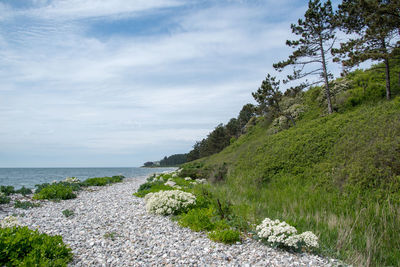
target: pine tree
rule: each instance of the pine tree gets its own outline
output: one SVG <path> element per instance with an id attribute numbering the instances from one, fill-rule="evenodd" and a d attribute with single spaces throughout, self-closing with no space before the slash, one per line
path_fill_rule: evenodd
<path id="1" fill-rule="evenodd" d="M 279 71 L 288 66 L 293 66 L 294 70 L 293 75 L 288 75 L 284 82 L 301 79 L 311 75 L 318 75 L 322 78 L 312 83 L 306 81 L 299 86 L 302 88 L 313 84 L 324 83 L 326 96 L 328 105 L 328 112 L 330 115 L 333 111 L 330 92 L 329 80 L 332 75 L 328 72 L 327 65 L 328 57 L 335 41 L 334 14 L 332 8 L 331 1 L 329 0 L 322 5 L 319 0 L 310 0 L 308 4 L 308 9 L 305 14 L 303 19 L 299 19 L 297 25 L 292 24 L 291 27 L 293 33 L 301 37 L 297 40 L 291 41 L 287 39 L 286 44 L 291 47 L 296 49 L 288 59 L 277 63 L 273 65 L 275 69 Z M 314 66 L 309 69 L 308 65 Z"/>
<path id="2" fill-rule="evenodd" d="M 391 97 L 390 78 L 390 68 L 389 59 L 398 53 L 399 45 L 400 23 L 400 1 L 396 0 L 344 0 L 339 7 L 337 14 L 337 22 L 339 27 L 343 29 L 346 33 L 358 36 L 340 44 L 340 49 L 334 49 L 333 53 L 343 58 L 336 58 L 335 61 L 342 61 L 343 66 L 350 68 L 368 60 L 383 61 L 385 68 L 386 90 L 386 97 L 389 101 Z"/>

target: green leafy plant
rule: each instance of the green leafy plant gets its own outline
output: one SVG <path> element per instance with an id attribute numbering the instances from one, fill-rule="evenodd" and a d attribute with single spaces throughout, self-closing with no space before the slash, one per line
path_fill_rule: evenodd
<path id="1" fill-rule="evenodd" d="M 28 201 L 22 201 L 16 200 L 14 204 L 14 206 L 15 208 L 28 209 L 36 207 L 39 207 L 40 205 L 39 203 L 35 203 Z"/>
<path id="2" fill-rule="evenodd" d="M 65 217 L 69 218 L 67 217 L 70 217 L 74 215 L 74 211 L 72 210 L 66 209 L 62 211 L 62 213 Z"/>
<path id="3" fill-rule="evenodd" d="M 44 199 L 55 200 L 64 200 L 69 199 L 76 198 L 76 194 L 73 192 L 73 188 L 70 186 L 63 183 L 55 183 L 41 188 L 40 191 L 35 193 L 32 199 L 36 199 L 40 200 Z"/>
<path id="4" fill-rule="evenodd" d="M 117 232 L 108 232 L 104 234 L 104 238 L 109 239 L 113 240 L 112 241 L 116 240 L 117 236 L 118 238 L 119 236 Z"/>
<path id="5" fill-rule="evenodd" d="M 209 238 L 214 241 L 223 243 L 228 244 L 233 244 L 237 242 L 240 242 L 240 235 L 239 231 L 230 229 L 226 229 L 222 230 L 217 230 L 213 231 L 208 234 Z"/>
<path id="6" fill-rule="evenodd" d="M 114 183 L 121 182 L 125 177 L 121 175 L 117 176 L 107 177 L 100 177 L 90 178 L 80 183 L 83 186 L 103 186 Z"/>
<path id="7" fill-rule="evenodd" d="M 11 198 L 7 196 L 3 193 L 0 192 L 0 204 L 6 204 L 10 203 L 11 199 Z"/>
<path id="8" fill-rule="evenodd" d="M 8 196 L 15 193 L 14 187 L 12 186 L 0 186 L 0 192 L 4 193 L 7 197 Z"/>
<path id="9" fill-rule="evenodd" d="M 32 190 L 30 188 L 26 188 L 24 185 L 23 187 L 15 191 L 15 193 L 17 193 L 21 194 L 25 196 L 31 194 L 32 194 Z"/>
<path id="10" fill-rule="evenodd" d="M 185 227 L 189 227 L 191 230 L 196 231 L 209 231 L 215 229 L 215 224 L 210 220 L 213 216 L 213 210 L 211 209 L 207 209 L 204 208 L 200 209 L 193 209 L 191 210 L 187 213 L 182 215 L 180 218 L 178 222 L 181 226 Z"/>
<path id="11" fill-rule="evenodd" d="M 36 230 L 31 230 L 27 227 L 14 227 L 10 228 L 0 228 L 0 266 L 66 266 L 72 259 L 72 253 L 70 248 L 64 244 L 61 236 L 50 236 L 46 234 L 40 233 Z"/>

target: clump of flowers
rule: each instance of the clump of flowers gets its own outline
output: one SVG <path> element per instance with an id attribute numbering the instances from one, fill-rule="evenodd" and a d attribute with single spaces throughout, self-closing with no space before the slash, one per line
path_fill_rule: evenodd
<path id="1" fill-rule="evenodd" d="M 167 191 L 161 191 L 154 193 L 150 193 L 145 196 L 146 210 L 151 213 L 162 215 L 166 215 L 177 214 L 188 211 L 190 207 L 194 205 L 196 201 L 196 197 L 192 194 L 178 190 L 169 190 Z"/>
<path id="2" fill-rule="evenodd" d="M 80 180 L 78 178 L 74 177 L 67 177 L 64 181 L 64 182 L 71 183 L 80 183 Z"/>
<path id="3" fill-rule="evenodd" d="M 293 249 L 298 250 L 304 247 L 308 249 L 317 248 L 319 247 L 318 242 L 318 238 L 316 235 L 309 231 L 298 234 L 296 228 L 284 222 L 277 220 L 272 220 L 266 217 L 261 224 L 256 227 L 257 233 L 259 237 L 265 241 L 273 246 Z"/>
<path id="4" fill-rule="evenodd" d="M 17 226 L 19 226 L 19 222 L 17 218 L 13 216 L 8 216 L 6 217 L 0 221 L 0 227 L 3 228 L 7 228 Z"/>

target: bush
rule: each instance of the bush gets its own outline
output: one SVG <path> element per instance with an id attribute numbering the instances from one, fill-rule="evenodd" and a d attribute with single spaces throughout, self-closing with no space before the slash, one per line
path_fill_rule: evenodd
<path id="1" fill-rule="evenodd" d="M 151 193 L 147 194 L 145 198 L 146 204 L 146 210 L 151 213 L 163 215 L 169 215 L 182 213 L 186 212 L 195 205 L 196 199 L 194 195 L 190 193 L 185 192 L 178 190 L 172 190 L 170 191 L 162 191 L 155 193 Z"/>
<path id="2" fill-rule="evenodd" d="M 0 228 L 0 266 L 68 266 L 66 264 L 72 260 L 72 253 L 70 248 L 63 243 L 61 236 L 50 236 L 46 234 L 41 234 L 36 230 L 34 231 L 27 228 L 29 227 L 14 227 L 10 228 Z"/>
<path id="3" fill-rule="evenodd" d="M 299 250 L 303 247 L 310 249 L 319 247 L 318 242 L 318 238 L 313 233 L 308 231 L 298 235 L 295 227 L 291 226 L 285 222 L 282 222 L 278 220 L 272 220 L 266 217 L 261 224 L 257 226 L 256 230 L 258 235 L 261 239 L 274 247 L 288 248 L 289 249 Z"/>
<path id="4" fill-rule="evenodd" d="M 100 177 L 90 178 L 81 183 L 82 186 L 105 186 L 105 185 L 114 183 L 121 182 L 125 177 L 121 175 L 117 176 L 107 177 Z"/>
<path id="5" fill-rule="evenodd" d="M 4 193 L 7 197 L 8 196 L 15 193 L 14 187 L 12 186 L 0 186 L 0 192 Z"/>
<path id="6" fill-rule="evenodd" d="M 215 229 L 215 224 L 210 220 L 213 216 L 213 210 L 211 209 L 207 209 L 203 208 L 201 209 L 194 209 L 190 210 L 187 214 L 182 215 L 179 220 L 179 224 L 183 227 L 189 227 L 191 230 L 196 231 L 209 231 Z"/>
<path id="7" fill-rule="evenodd" d="M 32 190 L 29 188 L 25 188 L 23 185 L 23 187 L 15 191 L 15 193 L 17 193 L 21 194 L 25 196 L 31 194 L 32 194 Z"/>
<path id="8" fill-rule="evenodd" d="M 149 183 L 142 188 L 144 190 L 140 190 L 140 187 L 137 193 L 132 194 L 138 197 L 144 197 L 148 194 L 150 193 L 154 193 L 162 191 L 174 190 L 174 188 L 170 186 L 166 185 L 161 182 L 152 182 L 154 183 Z M 147 188 L 149 189 L 146 189 Z"/>
<path id="9" fill-rule="evenodd" d="M 74 188 L 68 185 L 65 185 L 69 183 L 56 183 L 40 188 L 39 192 L 36 192 L 33 197 L 33 199 L 37 199 L 62 200 L 76 198 L 76 194 L 72 192 Z"/>
<path id="10" fill-rule="evenodd" d="M 217 242 L 221 242 L 227 244 L 233 244 L 240 241 L 240 235 L 239 231 L 234 230 L 230 229 L 227 229 L 223 230 L 216 230 L 209 233 L 208 235 L 210 239 Z"/>
<path id="11" fill-rule="evenodd" d="M 16 208 L 27 209 L 31 208 L 38 207 L 41 205 L 37 203 L 33 203 L 28 201 L 22 201 L 16 200 L 14 204 L 15 209 Z"/>
<path id="12" fill-rule="evenodd" d="M 10 197 L 6 196 L 4 193 L 0 192 L 0 204 L 6 204 L 10 203 L 11 200 Z"/>

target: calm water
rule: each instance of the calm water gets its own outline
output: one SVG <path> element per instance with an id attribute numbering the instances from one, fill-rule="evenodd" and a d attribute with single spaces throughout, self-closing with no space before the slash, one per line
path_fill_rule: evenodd
<path id="1" fill-rule="evenodd" d="M 100 177 L 118 175 L 123 175 L 126 177 L 135 177 L 146 176 L 156 172 L 162 172 L 168 170 L 172 170 L 175 168 L 138 168 L 134 167 L 132 168 L 0 168 L 0 185 L 9 185 L 13 186 L 17 189 L 23 186 L 30 188 L 34 188 L 34 185 L 44 183 L 51 182 L 55 180 L 59 181 L 64 179 L 67 177 L 76 177 L 81 180 L 94 177 Z"/>

